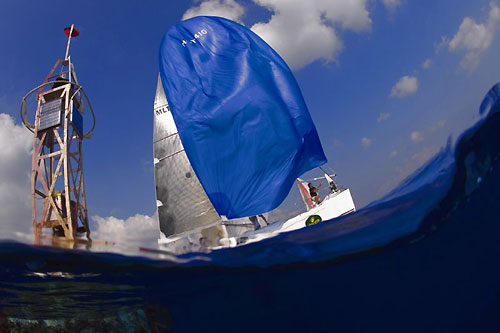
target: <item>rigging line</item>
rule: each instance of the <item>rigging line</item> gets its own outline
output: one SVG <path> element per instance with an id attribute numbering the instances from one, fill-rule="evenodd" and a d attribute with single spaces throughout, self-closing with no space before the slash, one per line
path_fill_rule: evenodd
<path id="1" fill-rule="evenodd" d="M 333 175 L 328 174 L 327 170 L 326 172 L 321 166 L 319 167 L 317 167 L 327 175 L 330 177 L 335 177 L 337 176 L 333 169 L 332 168 Z"/>

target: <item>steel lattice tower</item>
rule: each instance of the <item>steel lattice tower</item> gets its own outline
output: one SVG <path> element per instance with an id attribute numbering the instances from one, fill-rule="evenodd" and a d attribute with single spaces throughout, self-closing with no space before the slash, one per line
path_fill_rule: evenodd
<path id="1" fill-rule="evenodd" d="M 90 138 L 95 125 L 95 119 L 91 105 L 83 88 L 79 85 L 74 65 L 69 54 L 71 38 L 79 35 L 79 31 L 72 26 L 63 30 L 68 36 L 65 58 L 57 60 L 41 85 L 31 90 L 23 99 L 21 105 L 21 117 L 25 125 L 34 135 L 31 180 L 32 208 L 32 221 L 36 241 L 40 239 L 43 228 L 52 228 L 55 236 L 62 236 L 68 240 L 74 240 L 77 235 L 77 231 L 86 233 L 87 239 L 90 240 L 90 233 L 84 183 L 82 148 L 82 142 L 84 138 Z M 33 125 L 27 121 L 26 99 L 35 92 L 37 106 Z M 92 115 L 92 128 L 85 134 L 83 128 L 83 115 L 88 107 Z M 42 201 L 41 214 L 37 210 L 37 200 Z"/>

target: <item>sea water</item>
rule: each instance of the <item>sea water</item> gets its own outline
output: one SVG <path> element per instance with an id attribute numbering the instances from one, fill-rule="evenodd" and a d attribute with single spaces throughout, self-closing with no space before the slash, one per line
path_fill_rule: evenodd
<path id="1" fill-rule="evenodd" d="M 132 256 L 33 246 L 7 240 L 0 243 L 0 331 L 56 331 L 247 332 L 500 332 L 500 267 L 500 173 L 498 160 L 500 151 L 500 85 L 496 85 L 488 93 L 480 108 L 481 120 L 463 133 L 454 145 L 448 144 L 424 166 L 385 197 L 352 214 L 245 246 L 206 253 L 195 253 L 167 257 L 156 254 Z"/>

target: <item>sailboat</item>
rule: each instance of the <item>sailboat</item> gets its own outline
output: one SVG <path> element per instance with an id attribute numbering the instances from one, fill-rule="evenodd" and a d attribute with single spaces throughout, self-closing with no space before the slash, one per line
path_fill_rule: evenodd
<path id="1" fill-rule="evenodd" d="M 161 235 L 159 243 L 164 248 L 177 252 L 195 251 L 196 249 L 238 246 L 304 227 L 312 215 L 326 221 L 356 210 L 349 189 L 337 189 L 330 174 L 324 173 L 324 178 L 331 185 L 330 192 L 321 203 L 314 203 L 300 176 L 307 171 L 323 165 L 326 161 L 316 130 L 294 77 L 283 59 L 257 35 L 235 22 L 218 17 L 196 17 L 176 24 L 164 35 L 160 49 L 160 72 L 158 76 L 154 106 L 154 132 L 153 143 L 157 207 Z M 257 230 L 255 222 L 280 205 L 291 189 L 295 182 L 306 205 L 307 211 L 288 220 L 269 223 Z"/>

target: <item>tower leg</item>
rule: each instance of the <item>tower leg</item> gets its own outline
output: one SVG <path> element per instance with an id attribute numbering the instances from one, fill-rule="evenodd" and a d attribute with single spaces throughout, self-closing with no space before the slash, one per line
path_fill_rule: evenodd
<path id="1" fill-rule="evenodd" d="M 66 98 L 66 102 L 64 116 L 64 134 L 63 138 L 64 146 L 62 149 L 62 157 L 64 161 L 64 170 L 63 174 L 64 182 L 65 204 L 66 208 L 66 218 L 68 233 L 65 232 L 65 237 L 72 240 L 74 238 L 73 221 L 73 210 L 71 206 L 71 194 L 69 188 L 68 170 L 69 158 L 68 124 L 68 113 L 67 111 L 70 106 L 70 102 Z"/>
<path id="2" fill-rule="evenodd" d="M 90 230 L 88 220 L 88 214 L 87 209 L 85 189 L 84 182 L 83 165 L 82 146 L 82 142 L 80 139 L 78 143 L 79 145 L 78 149 L 79 153 L 79 160 L 80 178 L 79 184 L 78 184 L 80 191 L 81 200 L 80 204 L 79 209 L 81 216 L 80 218 L 86 230 L 86 235 L 88 240 L 91 240 L 90 235 Z"/>

